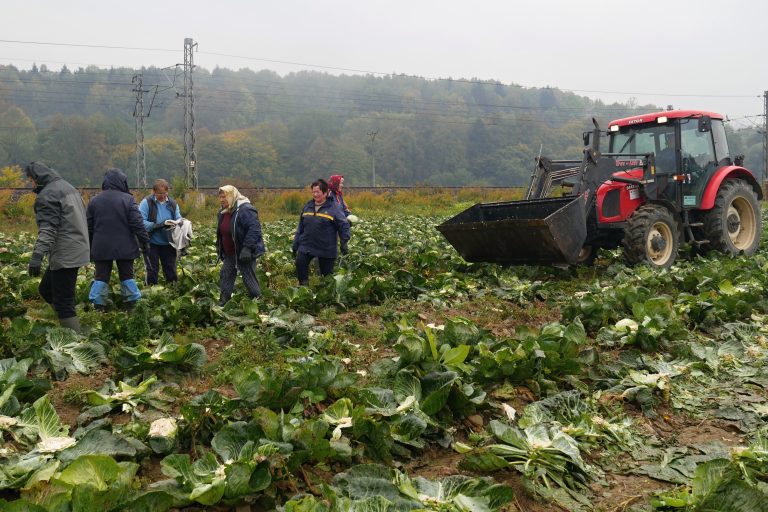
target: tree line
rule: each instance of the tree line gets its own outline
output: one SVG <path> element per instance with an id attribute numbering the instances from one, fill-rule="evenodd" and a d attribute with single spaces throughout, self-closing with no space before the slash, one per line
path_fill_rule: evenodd
<path id="1" fill-rule="evenodd" d="M 300 186 L 318 177 L 344 173 L 347 185 L 370 185 L 375 171 L 377 185 L 518 186 L 526 184 L 538 152 L 554 158 L 580 158 L 582 131 L 590 129 L 593 116 L 604 126 L 612 119 L 661 109 L 653 105 L 637 105 L 635 101 L 610 104 L 553 88 L 529 88 L 490 81 L 455 79 L 432 80 L 407 76 L 341 75 L 307 71 L 281 76 L 274 72 L 217 68 L 213 70 L 196 69 L 194 77 L 196 149 L 200 186 L 215 186 L 225 182 L 255 186 Z M 123 168 L 135 184 L 136 157 L 134 69 L 89 67 L 54 71 L 42 66 L 23 71 L 11 66 L 0 66 L 0 167 L 40 160 L 62 172 L 76 186 L 98 186 L 106 168 Z M 157 176 L 172 180 L 184 174 L 183 106 L 178 98 L 180 87 L 168 71 L 150 67 L 142 69 L 144 88 L 144 126 L 147 175 L 150 182 Z M 755 129 L 731 130 L 732 153 L 745 153 L 745 166 L 762 174 L 762 137 Z"/>

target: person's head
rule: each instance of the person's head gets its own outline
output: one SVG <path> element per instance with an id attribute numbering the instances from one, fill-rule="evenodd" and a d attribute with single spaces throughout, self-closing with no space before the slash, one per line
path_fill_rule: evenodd
<path id="1" fill-rule="evenodd" d="M 153 189 L 153 193 L 156 200 L 160 202 L 164 202 L 168 197 L 169 185 L 167 181 L 163 179 L 158 179 L 154 181 Z"/>
<path id="2" fill-rule="evenodd" d="M 327 198 L 329 189 L 328 184 L 325 180 L 319 179 L 311 183 L 311 188 L 313 199 L 316 204 L 321 204 L 325 202 Z"/>
<path id="3" fill-rule="evenodd" d="M 328 185 L 330 190 L 339 193 L 339 192 L 343 193 L 343 189 L 344 179 L 343 175 L 333 175 L 329 177 Z"/>
<path id="4" fill-rule="evenodd" d="M 102 190 L 117 190 L 124 193 L 130 193 L 127 176 L 125 174 L 120 168 L 112 168 L 106 171 L 102 185 Z"/>
<path id="5" fill-rule="evenodd" d="M 218 195 L 220 203 L 222 209 L 231 210 L 236 206 L 239 200 L 246 200 L 245 196 L 243 196 L 236 187 L 229 185 L 223 185 L 218 190 Z"/>
<path id="6" fill-rule="evenodd" d="M 38 190 L 38 187 L 43 187 L 48 183 L 53 180 L 60 177 L 58 173 L 44 164 L 39 162 L 31 162 L 24 167 L 24 172 L 27 178 L 32 184 L 34 189 Z"/>
<path id="7" fill-rule="evenodd" d="M 30 162 L 25 168 L 25 174 L 28 180 L 32 183 L 33 187 L 37 187 L 37 176 L 34 169 L 35 162 Z"/>

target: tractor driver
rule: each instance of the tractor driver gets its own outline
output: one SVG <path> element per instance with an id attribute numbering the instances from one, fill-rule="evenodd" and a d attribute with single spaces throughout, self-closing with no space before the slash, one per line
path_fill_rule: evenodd
<path id="1" fill-rule="evenodd" d="M 665 145 L 660 152 L 656 154 L 655 163 L 658 171 L 662 172 L 673 173 L 676 169 L 676 160 L 675 139 L 674 132 L 666 132 L 664 136 Z"/>

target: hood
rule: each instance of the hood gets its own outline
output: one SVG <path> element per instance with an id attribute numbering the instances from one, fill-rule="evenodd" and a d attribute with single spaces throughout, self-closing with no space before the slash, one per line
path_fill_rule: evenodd
<path id="1" fill-rule="evenodd" d="M 250 200 L 246 197 L 242 195 L 236 187 L 230 185 L 226 185 L 219 188 L 219 193 L 223 192 L 225 194 L 229 207 L 223 210 L 229 212 L 245 203 L 250 203 Z"/>
<path id="2" fill-rule="evenodd" d="M 128 181 L 126 176 L 123 171 L 117 168 L 113 168 L 108 170 L 105 174 L 102 186 L 102 190 L 117 190 L 121 192 L 129 193 Z"/>
<path id="3" fill-rule="evenodd" d="M 44 163 L 32 162 L 25 167 L 25 173 L 27 176 L 35 181 L 37 186 L 34 188 L 34 192 L 38 193 L 47 185 L 52 182 L 63 178 L 55 170 L 48 168 Z"/>

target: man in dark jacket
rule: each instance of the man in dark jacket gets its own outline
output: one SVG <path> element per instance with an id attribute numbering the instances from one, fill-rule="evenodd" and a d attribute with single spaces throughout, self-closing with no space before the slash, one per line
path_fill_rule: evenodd
<path id="1" fill-rule="evenodd" d="M 228 302 L 234 290 L 235 279 L 239 269 L 245 285 L 251 297 L 256 298 L 262 296 L 255 270 L 256 259 L 266 252 L 262 234 L 262 229 L 257 210 L 252 205 L 249 199 L 241 194 L 235 186 L 226 185 L 219 188 L 219 197 L 221 208 L 218 214 L 217 223 L 216 245 L 218 254 L 223 263 L 220 273 L 220 294 L 219 305 L 222 306 Z"/>
<path id="2" fill-rule="evenodd" d="M 133 260 L 139 256 L 140 251 L 146 255 L 149 248 L 149 235 L 144 227 L 142 216 L 133 197 L 129 192 L 127 177 L 120 169 L 111 169 L 106 172 L 102 186 L 103 191 L 90 201 L 87 210 L 88 231 L 91 242 L 91 258 L 95 264 L 94 281 L 89 292 L 89 300 L 100 310 L 106 310 L 109 294 L 109 283 L 112 266 L 112 262 L 116 260 L 122 293 L 126 308 L 130 309 L 141 296 L 134 277 Z"/>
<path id="3" fill-rule="evenodd" d="M 85 208 L 79 192 L 67 182 L 55 171 L 41 163 L 31 162 L 25 169 L 26 176 L 34 183 L 34 191 L 37 195 L 34 206 L 38 235 L 28 269 L 30 276 L 40 276 L 43 258 L 48 256 L 48 266 L 39 285 L 39 292 L 46 302 L 52 305 L 57 314 L 61 325 L 79 332 L 80 328 L 75 309 L 75 295 L 77 275 L 79 267 L 87 265 L 89 261 L 88 254 L 89 250 Z"/>
<path id="4" fill-rule="evenodd" d="M 332 272 L 337 255 L 337 240 L 340 240 L 340 249 L 343 255 L 348 252 L 348 242 L 350 238 L 349 224 L 338 203 L 328 196 L 329 186 L 324 180 L 319 179 L 311 184 L 313 198 L 304 206 L 294 239 L 292 249 L 295 259 L 297 277 L 301 285 L 308 285 L 309 265 L 313 258 L 317 258 L 321 275 L 327 275 Z"/>

